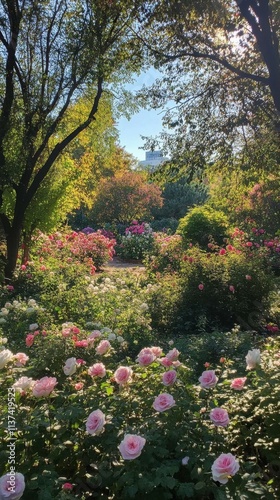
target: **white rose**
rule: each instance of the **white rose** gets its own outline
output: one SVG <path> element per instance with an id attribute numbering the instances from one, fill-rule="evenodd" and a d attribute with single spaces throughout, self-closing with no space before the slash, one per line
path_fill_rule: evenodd
<path id="1" fill-rule="evenodd" d="M 63 370 L 65 374 L 65 375 L 70 376 L 75 373 L 77 367 L 76 362 L 76 358 L 74 357 L 67 359 L 64 368 L 63 366 Z"/>
<path id="2" fill-rule="evenodd" d="M 116 337 L 115 333 L 110 333 L 108 336 L 108 340 L 110 341 L 114 341 L 116 338 Z"/>
<path id="3" fill-rule="evenodd" d="M 30 323 L 29 328 L 30 331 L 34 331 L 38 329 L 39 327 L 40 326 L 36 323 L 32 324 L 31 325 Z"/>
<path id="4" fill-rule="evenodd" d="M 24 376 L 17 380 L 13 385 L 13 386 L 17 392 L 20 392 L 25 391 L 30 388 L 34 385 L 35 381 L 31 378 Z"/>
<path id="5" fill-rule="evenodd" d="M 252 349 L 254 350 L 249 350 L 247 354 L 245 360 L 246 358 L 247 368 L 248 370 L 256 368 L 256 366 L 260 365 L 261 362 L 260 351 L 259 349 Z"/>
<path id="6" fill-rule="evenodd" d="M 32 307 L 36 306 L 36 301 L 33 299 L 29 299 L 28 302 L 28 306 Z"/>
<path id="7" fill-rule="evenodd" d="M 6 349 L 4 349 L 4 350 L 0 352 L 0 369 L 4 368 L 7 363 L 11 360 L 13 359 L 13 354 L 10 350 Z"/>

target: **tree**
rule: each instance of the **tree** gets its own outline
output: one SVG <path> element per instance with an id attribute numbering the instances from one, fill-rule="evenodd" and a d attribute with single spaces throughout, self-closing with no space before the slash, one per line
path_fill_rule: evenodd
<path id="1" fill-rule="evenodd" d="M 164 108 L 171 99 L 174 105 L 165 116 L 164 123 L 174 132 L 173 136 L 164 133 L 160 138 L 163 142 L 168 153 L 172 155 L 180 169 L 184 165 L 203 169 L 209 161 L 215 161 L 220 157 L 226 162 L 245 147 L 248 140 L 265 133 L 268 128 L 271 134 L 276 133 L 279 144 L 280 116 L 280 55 L 279 51 L 280 29 L 280 6 L 278 0 L 208 0 L 203 2 L 195 0 L 167 1 L 159 0 L 155 2 L 146 2 L 141 13 L 146 20 L 146 32 L 138 34 L 154 56 L 155 64 L 164 71 L 163 78 L 154 85 L 152 89 L 144 89 L 141 96 L 149 100 L 151 106 Z M 158 34 L 155 44 L 153 35 L 156 30 Z M 153 142 L 148 142 L 147 147 L 156 146 Z"/>
<path id="2" fill-rule="evenodd" d="M 177 181 L 164 184 L 162 196 L 163 198 L 163 204 L 161 208 L 156 208 L 152 210 L 152 214 L 156 220 L 172 218 L 177 220 L 183 217 L 192 206 L 204 204 L 208 197 L 206 186 L 203 184 L 188 183 L 186 178 L 182 177 Z"/>
<path id="3" fill-rule="evenodd" d="M 0 86 L 2 93 L 0 104 L 0 215 L 6 239 L 7 249 L 6 277 L 10 279 L 15 268 L 19 244 L 26 213 L 39 189 L 45 181 L 49 183 L 55 163 L 73 140 L 95 120 L 103 91 L 115 82 L 120 76 L 123 82 L 128 74 L 141 66 L 141 46 L 136 42 L 129 29 L 138 9 L 138 0 L 119 1 L 89 0 L 85 1 L 47 0 L 42 1 L 16 0 L 2 0 L 0 6 Z M 70 106 L 86 93 L 91 98 L 91 104 L 86 116 L 80 119 L 71 131 L 65 129 L 65 117 Z M 5 213 L 5 198 L 13 192 L 14 204 L 10 212 Z"/>
<path id="4" fill-rule="evenodd" d="M 90 216 L 93 222 L 101 225 L 107 223 L 121 223 L 126 224 L 135 219 L 144 219 L 151 216 L 151 209 L 162 206 L 161 189 L 153 183 L 148 183 L 143 174 L 130 171 L 118 174 L 111 178 L 105 179 L 99 184 L 98 192 L 94 200 L 92 209 Z"/>

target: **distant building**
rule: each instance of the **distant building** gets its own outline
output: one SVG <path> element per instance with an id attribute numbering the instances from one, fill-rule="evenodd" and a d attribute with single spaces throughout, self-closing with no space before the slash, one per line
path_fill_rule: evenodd
<path id="1" fill-rule="evenodd" d="M 168 158 L 163 156 L 163 152 L 159 150 L 155 151 L 149 151 L 145 153 L 145 160 L 139 162 L 139 166 L 144 169 L 151 170 L 149 171 L 154 171 L 158 166 L 167 160 L 168 160 Z"/>

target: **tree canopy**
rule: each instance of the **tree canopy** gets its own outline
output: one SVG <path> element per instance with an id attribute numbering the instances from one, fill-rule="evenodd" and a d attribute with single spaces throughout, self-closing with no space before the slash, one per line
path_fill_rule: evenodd
<path id="1" fill-rule="evenodd" d="M 0 86 L 2 93 L 0 104 L 0 214 L 7 242 L 7 257 L 6 276 L 11 276 L 15 266 L 17 253 L 26 212 L 42 184 L 52 173 L 53 166 L 61 154 L 79 134 L 97 119 L 97 113 L 102 94 L 119 80 L 124 81 L 132 71 L 139 69 L 141 62 L 141 46 L 129 29 L 139 8 L 138 0 L 118 1 L 114 2 L 97 0 L 46 0 L 42 1 L 16 0 L 2 0 L 0 4 Z M 72 129 L 65 127 L 65 118 L 70 106 L 87 93 L 90 103 L 86 114 L 81 115 Z M 3 202 L 7 192 L 14 192 L 15 200 L 12 212 L 6 214 Z"/>
<path id="2" fill-rule="evenodd" d="M 156 82 L 152 88 L 143 88 L 142 94 L 152 107 L 170 108 L 164 118 L 164 122 L 174 134 L 162 134 L 160 138 L 167 150 L 179 166 L 188 165 L 196 169 L 205 168 L 206 163 L 221 158 L 226 161 L 234 155 L 242 152 L 248 141 L 270 131 L 279 143 L 280 117 L 280 55 L 279 51 L 280 29 L 280 4 L 275 0 L 193 0 L 169 1 L 144 2 L 142 14 L 146 22 L 146 31 L 140 36 L 153 55 L 155 64 L 163 73 L 163 77 Z M 147 147 L 155 146 L 154 141 L 148 141 Z M 155 31 L 159 34 L 153 37 Z"/>

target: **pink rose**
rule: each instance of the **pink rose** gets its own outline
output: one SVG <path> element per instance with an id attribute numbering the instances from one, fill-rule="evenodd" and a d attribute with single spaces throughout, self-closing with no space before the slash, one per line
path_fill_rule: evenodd
<path id="1" fill-rule="evenodd" d="M 100 410 L 99 409 L 94 411 L 88 416 L 86 423 L 86 429 L 89 434 L 95 435 L 99 435 L 102 431 L 105 424 L 105 417 L 104 413 Z"/>
<path id="2" fill-rule="evenodd" d="M 107 340 L 100 341 L 100 342 L 96 348 L 96 353 L 102 355 L 106 353 L 111 347 L 111 345 L 109 341 Z"/>
<path id="3" fill-rule="evenodd" d="M 103 363 L 95 363 L 93 366 L 89 367 L 88 372 L 89 375 L 93 377 L 98 377 L 103 378 L 106 374 L 106 369 Z"/>
<path id="4" fill-rule="evenodd" d="M 25 480 L 23 474 L 15 472 L 15 473 L 11 472 L 4 475 L 0 478 L 0 498 L 4 500 L 19 500 L 22 496 L 25 489 Z"/>
<path id="5" fill-rule="evenodd" d="M 72 484 L 67 482 L 68 483 L 64 483 L 62 487 L 63 490 L 67 491 L 71 491 L 73 489 L 73 485 Z"/>
<path id="6" fill-rule="evenodd" d="M 157 357 L 161 356 L 162 352 L 162 348 L 161 348 L 157 346 L 153 346 L 152 348 L 151 346 L 151 350 L 153 354 Z"/>
<path id="7" fill-rule="evenodd" d="M 171 361 L 172 361 L 172 362 L 177 360 L 180 354 L 180 352 L 175 348 L 173 348 L 173 349 L 169 351 L 166 355 L 167 358 Z"/>
<path id="8" fill-rule="evenodd" d="M 167 393 L 163 393 L 161 394 L 155 398 L 153 405 L 153 407 L 155 410 L 160 412 L 165 411 L 169 409 L 175 405 L 175 402 L 174 397 Z"/>
<path id="9" fill-rule="evenodd" d="M 29 334 L 27 335 L 25 340 L 26 344 L 27 347 L 31 347 L 33 344 L 34 340 L 34 336 L 33 334 Z"/>
<path id="10" fill-rule="evenodd" d="M 151 348 L 145 348 L 141 350 L 136 360 L 139 364 L 141 366 L 147 366 L 154 362 L 156 358 L 156 357 Z"/>
<path id="11" fill-rule="evenodd" d="M 208 371 L 204 371 L 199 379 L 198 379 L 202 388 L 206 389 L 213 388 L 217 383 L 218 379 L 216 375 L 214 370 L 206 370 Z"/>
<path id="12" fill-rule="evenodd" d="M 162 377 L 162 383 L 166 386 L 168 386 L 173 385 L 176 380 L 177 376 L 177 374 L 175 370 L 169 370 L 164 373 Z"/>
<path id="13" fill-rule="evenodd" d="M 101 332 L 98 330 L 94 330 L 93 333 L 92 331 L 88 337 L 88 341 L 90 342 L 94 342 L 93 341 L 101 336 Z"/>
<path id="14" fill-rule="evenodd" d="M 84 340 L 75 341 L 75 347 L 87 347 L 88 345 L 88 341 L 86 339 L 82 339 Z"/>
<path id="15" fill-rule="evenodd" d="M 33 387 L 33 395 L 36 397 L 43 397 L 47 396 L 52 392 L 54 388 L 57 383 L 57 379 L 54 377 L 48 377 L 46 376 L 36 381 Z"/>
<path id="16" fill-rule="evenodd" d="M 72 333 L 72 331 L 71 327 L 66 327 L 68 328 L 64 328 L 62 331 L 62 335 L 65 337 L 69 337 Z"/>
<path id="17" fill-rule="evenodd" d="M 226 427 L 229 423 L 229 419 L 228 412 L 225 410 L 221 408 L 215 408 L 210 411 L 210 418 L 214 425 L 219 426 Z"/>
<path id="18" fill-rule="evenodd" d="M 232 285 L 231 286 L 230 284 L 229 289 L 233 294 L 235 291 L 235 287 Z"/>
<path id="19" fill-rule="evenodd" d="M 179 361 L 177 360 L 172 363 L 172 364 L 174 368 L 177 368 L 183 364 Z"/>
<path id="20" fill-rule="evenodd" d="M 204 288 L 204 286 L 201 282 L 198 286 L 198 288 L 201 292 Z"/>
<path id="21" fill-rule="evenodd" d="M 131 381 L 132 375 L 132 369 L 128 367 L 121 366 L 115 371 L 114 376 L 115 381 L 120 385 L 123 385 Z"/>
<path id="22" fill-rule="evenodd" d="M 122 441 L 118 447 L 123 459 L 126 460 L 132 460 L 138 457 L 139 457 L 146 442 L 146 439 L 142 437 L 137 435 L 127 434 Z"/>
<path id="23" fill-rule="evenodd" d="M 86 361 L 80 358 L 79 357 L 76 361 L 78 365 L 85 365 L 86 363 Z"/>
<path id="24" fill-rule="evenodd" d="M 245 387 L 244 386 L 247 379 L 247 377 L 242 377 L 244 378 L 237 378 L 233 380 L 230 386 L 232 388 L 236 390 L 241 390 Z"/>
<path id="25" fill-rule="evenodd" d="M 20 367 L 25 365 L 29 358 L 25 353 L 18 353 L 14 355 L 14 359 L 16 359 L 16 366 Z"/>
<path id="26" fill-rule="evenodd" d="M 221 454 L 214 462 L 211 468 L 212 472 L 213 480 L 218 481 L 222 484 L 226 484 L 229 478 L 236 474 L 239 469 L 239 464 L 235 457 L 230 453 L 226 454 Z"/>
<path id="27" fill-rule="evenodd" d="M 75 384 L 74 387 L 77 391 L 81 390 L 83 388 L 84 384 L 83 382 L 79 382 Z"/>
<path id="28" fill-rule="evenodd" d="M 165 367 L 167 367 L 165 368 L 169 367 L 173 365 L 173 362 L 169 359 L 166 357 L 164 357 L 158 360 L 160 363 L 161 364 Z"/>

